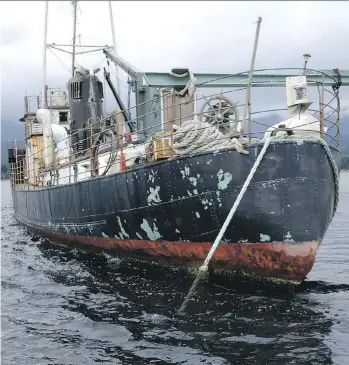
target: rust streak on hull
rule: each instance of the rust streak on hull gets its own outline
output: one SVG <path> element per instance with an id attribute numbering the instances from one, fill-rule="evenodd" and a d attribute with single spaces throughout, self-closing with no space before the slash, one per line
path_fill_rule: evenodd
<path id="1" fill-rule="evenodd" d="M 211 261 L 210 267 L 214 269 L 223 270 L 230 272 L 250 274 L 266 278 L 280 279 L 284 281 L 301 282 L 310 271 L 313 265 L 320 242 L 316 240 L 298 243 L 293 242 L 267 243 L 220 243 Z M 124 240 L 113 238 L 108 238 L 62 234 L 54 234 L 50 232 L 45 232 L 45 236 L 55 241 L 94 247 L 113 252 L 125 253 L 129 256 L 148 259 L 154 259 L 195 268 L 200 266 L 206 257 L 212 245 L 211 242 L 158 241 L 146 240 Z"/>

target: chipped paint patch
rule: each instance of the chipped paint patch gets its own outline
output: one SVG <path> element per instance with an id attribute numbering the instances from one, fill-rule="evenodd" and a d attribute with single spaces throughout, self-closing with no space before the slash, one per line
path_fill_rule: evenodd
<path id="1" fill-rule="evenodd" d="M 237 242 L 239 243 L 247 243 L 248 241 L 248 239 L 242 239 Z"/>
<path id="2" fill-rule="evenodd" d="M 158 230 L 158 229 L 154 222 L 153 225 L 153 230 L 149 225 L 149 224 L 146 219 L 143 218 L 143 221 L 140 227 L 141 227 L 143 231 L 145 231 L 147 235 L 150 240 L 157 240 L 162 237 L 161 236 L 161 235 Z"/>
<path id="3" fill-rule="evenodd" d="M 218 204 L 219 202 L 219 207 L 222 207 L 222 202 L 220 196 L 220 191 L 216 191 L 217 198 Z"/>
<path id="4" fill-rule="evenodd" d="M 209 164 L 213 161 L 212 160 L 211 158 L 208 162 L 207 160 L 207 164 Z"/>
<path id="5" fill-rule="evenodd" d="M 121 239 L 124 239 L 124 237 L 129 238 L 129 236 L 123 227 L 122 224 L 121 220 L 119 216 L 117 216 L 117 219 L 121 232 L 120 234 L 119 232 Z"/>
<path id="6" fill-rule="evenodd" d="M 190 169 L 188 165 L 185 165 L 184 170 L 182 170 L 180 171 L 182 175 L 183 180 L 187 175 L 188 177 L 190 173 Z"/>
<path id="7" fill-rule="evenodd" d="M 151 205 L 153 203 L 160 203 L 161 201 L 160 197 L 159 196 L 160 186 L 157 185 L 155 188 L 150 187 L 149 190 L 149 194 L 147 199 L 148 203 L 148 205 Z"/>
<path id="8" fill-rule="evenodd" d="M 260 242 L 269 242 L 270 240 L 270 236 L 265 234 L 262 234 L 261 232 L 260 237 Z"/>
<path id="9" fill-rule="evenodd" d="M 136 236 L 142 240 L 143 240 L 142 236 L 137 232 L 136 231 Z"/>
<path id="10" fill-rule="evenodd" d="M 190 177 L 189 180 L 194 187 L 196 187 L 197 183 L 197 178 L 193 177 Z"/>
<path id="11" fill-rule="evenodd" d="M 224 173 L 222 169 L 221 168 L 217 174 L 218 180 L 218 185 L 217 185 L 219 190 L 223 190 L 227 189 L 229 183 L 231 182 L 232 178 L 232 174 L 228 172 Z"/>
<path id="12" fill-rule="evenodd" d="M 148 174 L 148 182 L 154 183 L 155 182 L 155 178 L 156 174 L 153 169 L 151 169 Z"/>
<path id="13" fill-rule="evenodd" d="M 196 196 L 198 193 L 197 189 L 194 189 L 193 192 Z"/>
<path id="14" fill-rule="evenodd" d="M 103 232 L 102 233 L 102 237 L 107 238 L 109 238 L 109 236 Z"/>
<path id="15" fill-rule="evenodd" d="M 289 230 L 285 236 L 285 240 L 283 241 L 288 242 L 294 242 L 294 241 L 290 232 Z"/>
<path id="16" fill-rule="evenodd" d="M 181 232 L 177 229 L 175 229 L 176 234 L 177 233 L 179 233 Z"/>

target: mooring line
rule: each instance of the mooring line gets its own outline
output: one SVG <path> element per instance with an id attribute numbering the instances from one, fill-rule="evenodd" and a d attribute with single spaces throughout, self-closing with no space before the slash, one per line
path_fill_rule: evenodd
<path id="1" fill-rule="evenodd" d="M 191 297 L 195 290 L 198 283 L 203 275 L 208 269 L 208 265 L 220 242 L 238 207 L 253 177 L 269 145 L 270 140 L 270 136 L 266 134 L 263 147 L 258 156 L 245 182 L 240 191 L 240 192 L 231 209 L 210 250 L 203 264 L 199 269 L 199 271 L 193 283 L 178 312 L 178 314 L 182 314 L 184 311 Z"/>

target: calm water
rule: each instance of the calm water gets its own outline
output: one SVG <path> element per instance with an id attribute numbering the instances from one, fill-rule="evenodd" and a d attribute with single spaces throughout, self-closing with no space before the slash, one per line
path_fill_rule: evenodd
<path id="1" fill-rule="evenodd" d="M 192 278 L 178 272 L 165 273 L 159 269 L 146 267 L 139 264 L 123 262 L 112 256 L 59 247 L 44 242 L 33 242 L 16 223 L 12 214 L 9 182 L 2 182 L 1 284 L 2 336 L 2 364 L 31 364 L 35 365 L 48 364 L 230 364 L 349 364 L 349 173 L 343 173 L 341 179 L 341 203 L 318 254 L 316 264 L 303 286 L 296 291 L 266 290 L 259 287 L 233 286 L 224 287 L 215 283 L 201 283 L 184 316 L 178 317 L 175 313 L 192 283 Z"/>

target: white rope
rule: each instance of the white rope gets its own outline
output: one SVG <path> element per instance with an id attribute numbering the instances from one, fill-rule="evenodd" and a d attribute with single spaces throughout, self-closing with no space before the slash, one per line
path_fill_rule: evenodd
<path id="1" fill-rule="evenodd" d="M 171 72 L 168 73 L 172 76 L 180 78 L 185 77 L 189 75 L 189 79 L 190 78 L 186 86 L 182 90 L 173 92 L 177 95 L 183 96 L 188 90 L 188 94 L 191 99 L 195 94 L 196 88 L 196 79 L 193 74 L 192 71 L 188 70 L 189 71 L 182 74 L 177 74 L 171 71 Z"/>
<path id="2" fill-rule="evenodd" d="M 172 147 L 175 153 L 179 155 L 187 154 L 195 151 L 195 153 L 210 151 L 213 151 L 225 148 L 235 148 L 240 153 L 248 154 L 248 151 L 245 150 L 239 140 L 235 138 L 230 139 L 228 135 L 223 134 L 217 127 L 208 123 L 197 120 L 190 120 L 182 123 L 181 126 L 174 125 L 173 127 L 175 131 L 173 134 L 172 143 Z"/>
<path id="3" fill-rule="evenodd" d="M 192 285 L 189 291 L 178 312 L 178 313 L 182 313 L 185 309 L 187 304 L 197 285 L 203 273 L 207 271 L 209 263 L 217 248 L 220 243 L 222 238 L 236 211 L 251 181 L 269 145 L 270 137 L 266 135 L 263 147 L 258 156 L 245 182 L 242 187 L 238 196 L 225 221 L 214 242 L 204 262 L 200 268 L 199 267 L 199 272 Z"/>
<path id="4" fill-rule="evenodd" d="M 331 219 L 331 221 L 336 212 L 339 200 L 339 175 L 338 168 L 328 144 L 324 139 L 320 138 L 319 140 L 320 142 L 323 146 L 328 157 L 333 171 L 334 177 L 335 191 L 334 206 L 333 213 Z"/>

